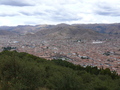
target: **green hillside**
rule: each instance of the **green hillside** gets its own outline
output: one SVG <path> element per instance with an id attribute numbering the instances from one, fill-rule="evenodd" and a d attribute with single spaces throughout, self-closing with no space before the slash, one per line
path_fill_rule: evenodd
<path id="1" fill-rule="evenodd" d="M 96 67 L 94 67 L 88 66 L 84 68 L 79 65 L 75 65 L 69 62 L 60 60 L 51 60 L 51 61 L 41 58 L 22 52 L 21 53 L 14 51 L 4 51 L 0 53 L 0 90 L 120 90 L 120 78 L 115 71 L 113 72 L 112 72 L 108 69 L 99 69 Z"/>

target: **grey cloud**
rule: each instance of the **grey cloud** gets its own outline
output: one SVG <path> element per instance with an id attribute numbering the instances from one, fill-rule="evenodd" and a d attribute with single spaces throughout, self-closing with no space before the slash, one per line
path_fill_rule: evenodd
<path id="1" fill-rule="evenodd" d="M 33 6 L 33 5 L 27 2 L 24 1 L 26 0 L 1 0 L 0 3 L 0 5 L 4 5 L 15 6 L 20 6 L 18 7 L 27 6 Z"/>
<path id="2" fill-rule="evenodd" d="M 12 17 L 20 15 L 18 14 L 11 14 L 7 13 L 9 14 L 1 13 L 0 12 L 0 16 L 3 17 L 8 17 L 6 16 Z"/>
<path id="3" fill-rule="evenodd" d="M 54 21 L 59 21 L 57 22 L 66 21 L 73 21 L 83 19 L 79 17 L 76 17 L 76 15 L 74 13 L 66 11 L 67 10 L 60 9 L 56 9 L 58 10 L 51 10 L 39 11 L 38 12 L 36 11 L 27 12 L 23 11 L 18 12 L 22 14 L 22 15 L 29 16 L 40 16 L 41 19 L 45 19 L 46 16 L 46 19 Z"/>
<path id="4" fill-rule="evenodd" d="M 30 16 L 34 16 L 38 15 L 41 16 L 46 14 L 42 12 L 34 12 L 30 11 L 32 12 L 28 12 L 20 11 L 22 12 L 18 12 L 21 13 L 23 15 Z"/>
<path id="5" fill-rule="evenodd" d="M 120 16 L 120 13 L 115 11 L 96 11 L 96 14 L 100 15 L 109 16 Z"/>
<path id="6" fill-rule="evenodd" d="M 30 16 L 31 14 L 27 12 L 21 12 L 23 11 L 19 12 L 23 15 Z"/>
<path id="7" fill-rule="evenodd" d="M 111 9 L 111 11 L 103 10 L 98 10 L 94 12 L 96 13 L 95 14 L 106 16 L 120 16 L 120 12 L 116 11 L 112 11 Z"/>
<path id="8" fill-rule="evenodd" d="M 97 9 L 93 12 L 96 14 L 106 16 L 120 16 L 120 13 L 118 8 L 110 6 L 109 4 L 105 3 L 101 3 L 97 4 Z"/>
<path id="9" fill-rule="evenodd" d="M 63 21 L 70 21 L 81 20 L 83 18 L 79 17 L 75 17 L 77 16 L 72 12 L 70 12 L 66 10 L 61 9 L 59 10 L 60 9 L 53 11 L 49 11 L 50 13 L 50 18 L 51 20 L 60 22 Z"/>
<path id="10" fill-rule="evenodd" d="M 55 21 L 75 21 L 83 18 L 78 18 L 67 15 L 66 16 L 62 16 L 54 15 L 56 16 L 52 16 L 52 19 Z"/>

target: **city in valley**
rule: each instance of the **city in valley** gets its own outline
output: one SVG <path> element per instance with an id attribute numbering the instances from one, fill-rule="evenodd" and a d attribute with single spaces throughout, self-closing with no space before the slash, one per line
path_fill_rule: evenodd
<path id="1" fill-rule="evenodd" d="M 96 66 L 99 68 L 110 68 L 111 71 L 117 71 L 118 74 L 120 74 L 120 24 L 95 24 L 87 25 L 89 24 L 84 25 L 80 24 L 76 25 L 59 24 L 57 25 L 44 25 L 28 26 L 30 25 L 22 26 L 10 27 L 4 26 L 0 27 L 0 50 L 2 51 L 5 49 L 15 50 L 19 52 L 26 52 L 40 57 L 45 58 L 49 60 L 54 59 L 60 59 L 65 60 L 71 62 L 75 64 L 78 64 L 85 67 L 88 66 Z"/>

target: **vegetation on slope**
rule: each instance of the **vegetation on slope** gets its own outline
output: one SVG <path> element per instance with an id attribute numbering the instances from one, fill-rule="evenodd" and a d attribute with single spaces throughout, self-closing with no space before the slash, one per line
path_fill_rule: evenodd
<path id="1" fill-rule="evenodd" d="M 120 88 L 120 78 L 117 74 L 116 72 L 112 72 L 108 69 L 99 69 L 96 67 L 87 66 L 86 68 L 82 67 L 79 65 L 75 65 L 69 62 L 60 60 L 54 60 L 48 61 L 42 58 L 37 57 L 23 52 L 20 53 L 15 51 L 4 51 L 0 53 L 0 90 L 119 90 Z"/>

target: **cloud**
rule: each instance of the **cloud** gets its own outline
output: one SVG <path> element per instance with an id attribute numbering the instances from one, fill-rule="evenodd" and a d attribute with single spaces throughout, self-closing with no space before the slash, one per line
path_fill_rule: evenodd
<path id="1" fill-rule="evenodd" d="M 20 11 L 22 12 L 18 12 L 22 14 L 22 15 L 29 16 L 36 16 L 38 15 L 41 16 L 46 14 L 42 12 L 28 12 Z"/>
<path id="2" fill-rule="evenodd" d="M 110 22 L 119 22 L 120 14 L 119 9 L 120 11 L 120 4 L 119 0 L 0 0 L 0 18 L 2 18 L 2 21 L 0 21 L 1 24 L 4 19 L 6 20 L 8 19 L 11 25 L 13 24 L 17 25 L 18 24 L 39 24 L 51 24 L 66 23 L 70 24 L 75 23 L 100 23 L 105 21 Z"/>
<path id="3" fill-rule="evenodd" d="M 77 12 L 76 9 L 70 10 L 73 8 L 69 7 L 69 8 L 65 6 L 67 5 L 59 5 L 55 6 L 57 5 L 50 6 L 52 5 L 48 6 L 50 5 L 44 5 L 46 4 L 42 5 L 44 4 L 34 7 L 34 9 L 30 7 L 23 8 L 23 9 L 19 11 L 20 14 L 26 16 L 35 16 L 44 20 L 46 19 L 50 21 L 57 22 L 71 21 L 81 19 L 81 17 L 77 16 Z M 75 6 L 74 4 L 73 6 Z M 75 8 L 77 8 L 76 6 Z M 28 10 L 29 9 L 31 10 Z"/>
<path id="4" fill-rule="evenodd" d="M 82 18 L 80 17 L 79 17 L 73 13 L 72 12 L 68 12 L 65 10 L 59 10 L 55 11 L 52 11 L 50 18 L 54 21 L 59 21 L 57 22 L 61 21 L 62 22 L 67 21 L 71 21 L 80 20 Z"/>
<path id="5" fill-rule="evenodd" d="M 16 8 L 11 8 L 11 6 L 6 6 L 8 7 L 4 6 L 0 6 L 0 11 L 1 9 L 0 13 L 0 17 L 13 17 L 21 15 L 16 11 Z"/>
<path id="6" fill-rule="evenodd" d="M 8 13 L 0 13 L 0 17 L 8 17 L 6 16 L 11 17 L 18 16 L 20 14 Z"/>
<path id="7" fill-rule="evenodd" d="M 0 0 L 0 5 L 4 5 L 15 6 L 23 7 L 24 6 L 34 6 L 26 0 Z"/>
<path id="8" fill-rule="evenodd" d="M 103 2 L 104 1 L 97 3 L 97 6 L 94 12 L 95 12 L 95 14 L 106 16 L 120 16 L 120 11 L 119 13 L 120 7 L 120 3 L 118 3 L 110 1 L 110 2 L 105 1 Z M 115 0 L 115 1 L 116 1 L 117 0 Z"/>
<path id="9" fill-rule="evenodd" d="M 120 13 L 116 11 L 106 11 L 100 10 L 102 11 L 97 11 L 96 14 L 106 16 L 120 16 Z"/>

